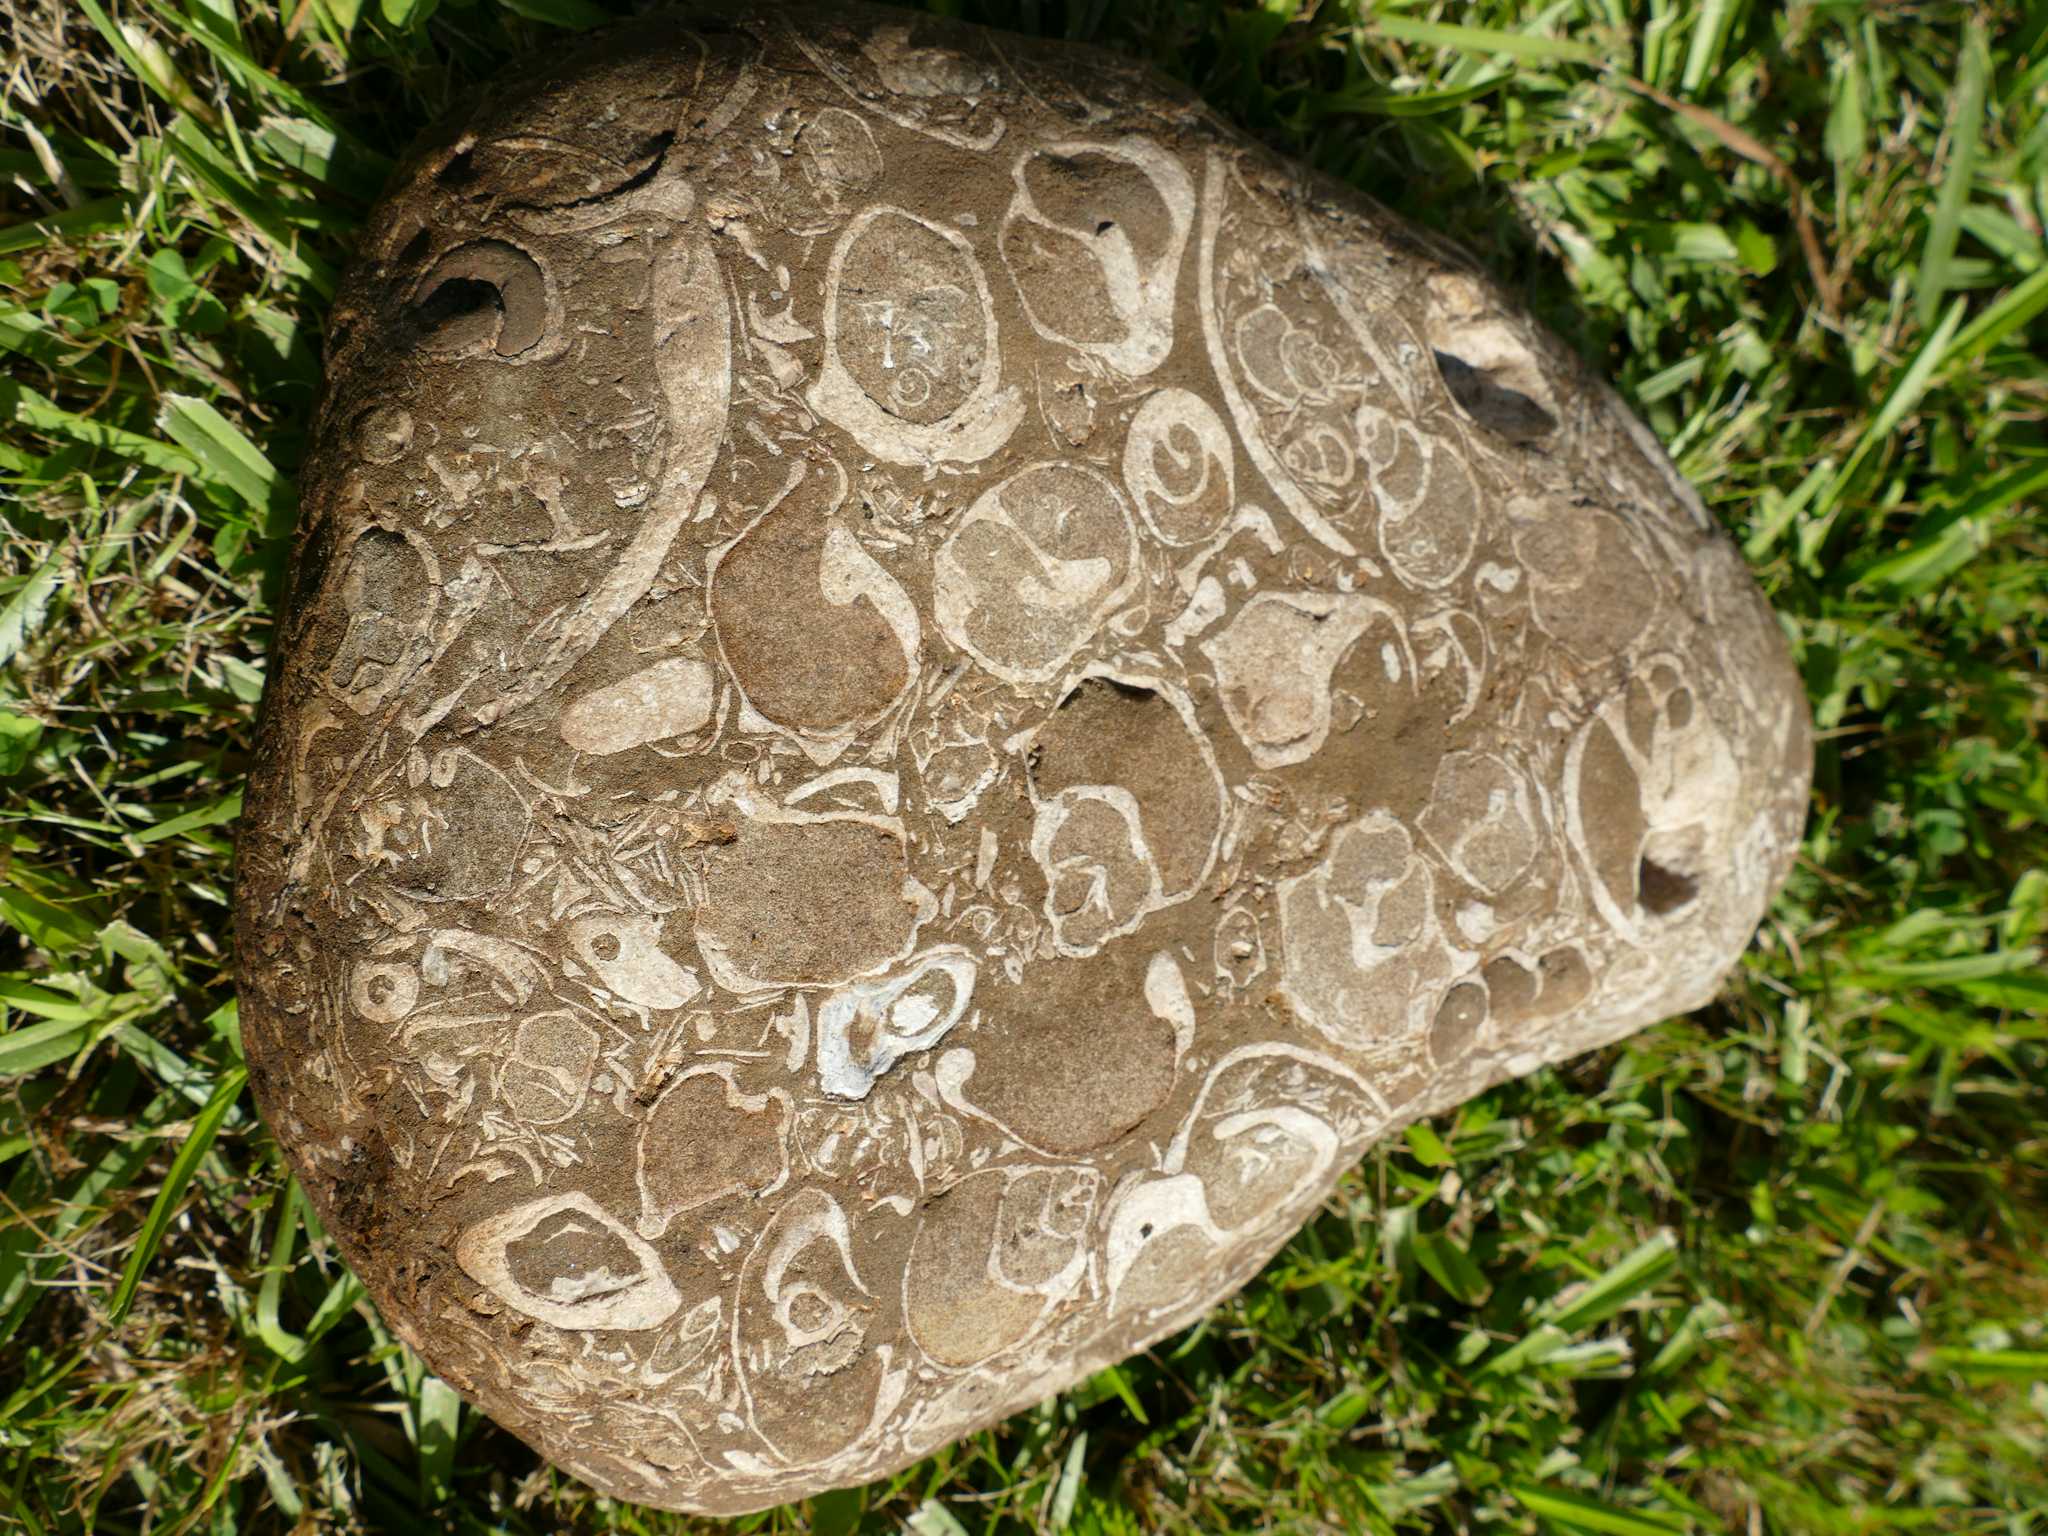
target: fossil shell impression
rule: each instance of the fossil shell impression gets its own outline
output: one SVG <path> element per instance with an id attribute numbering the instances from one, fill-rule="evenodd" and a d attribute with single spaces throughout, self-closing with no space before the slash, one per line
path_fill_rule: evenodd
<path id="1" fill-rule="evenodd" d="M 1779 632 L 1736 553 L 1615 397 L 1454 252 L 1232 134 L 1183 94 L 1102 57 L 889 11 L 771 6 L 635 24 L 508 86 L 417 149 L 374 216 L 333 320 L 329 377 L 240 848 L 242 1026 L 259 1101 L 321 1215 L 395 1330 L 455 1387 L 558 1464 L 618 1497 L 730 1513 L 881 1476 L 1185 1325 L 1253 1275 L 1376 1137 L 1707 999 L 1746 942 L 1793 854 L 1809 773 L 1808 717 Z"/>

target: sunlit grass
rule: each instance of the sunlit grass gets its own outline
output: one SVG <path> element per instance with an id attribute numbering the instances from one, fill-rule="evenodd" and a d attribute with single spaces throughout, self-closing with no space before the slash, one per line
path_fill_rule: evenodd
<path id="1" fill-rule="evenodd" d="M 1614 1050 L 1494 1092 L 1376 1152 L 1257 1283 L 1189 1334 L 889 1483 L 739 1523 L 761 1531 L 1709 1531 L 2048 1531 L 2048 750 L 2044 750 L 2048 455 L 2048 9 L 1998 3 L 1698 0 L 1223 5 L 1214 0 L 997 0 L 935 7 L 1031 31 L 1081 35 L 1156 60 L 1244 126 L 1471 247 L 1624 390 L 1746 549 L 1793 635 L 1822 737 L 1806 857 L 1722 1001 Z M 0 1072 L 0 1518 L 32 1532 L 671 1531 L 706 1527 L 598 1501 L 464 1407 L 385 1332 L 297 1196 L 241 1087 L 231 987 L 230 847 L 330 289 L 360 218 L 407 138 L 505 59 L 612 11 L 589 0 L 6 1 L 0 123 Z"/>

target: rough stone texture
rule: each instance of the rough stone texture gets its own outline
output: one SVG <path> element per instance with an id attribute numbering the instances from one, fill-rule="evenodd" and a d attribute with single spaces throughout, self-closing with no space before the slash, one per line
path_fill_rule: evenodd
<path id="1" fill-rule="evenodd" d="M 1779 632 L 1735 552 L 1615 397 L 1455 252 L 1242 140 L 1183 95 L 1105 57 L 839 4 L 638 25 L 510 86 L 418 150 L 374 218 L 344 296 L 241 848 L 242 1021 L 259 1100 L 330 1230 L 398 1333 L 461 1391 L 568 1470 L 623 1498 L 733 1512 L 882 1474 L 1183 1326 L 1251 1276 L 1376 1137 L 1485 1088 L 1708 999 L 1791 860 L 1808 785 L 1808 719 Z"/>

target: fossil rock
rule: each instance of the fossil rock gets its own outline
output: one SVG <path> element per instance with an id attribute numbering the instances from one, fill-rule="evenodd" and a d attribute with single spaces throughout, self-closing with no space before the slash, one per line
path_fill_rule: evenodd
<path id="1" fill-rule="evenodd" d="M 374 216 L 333 322 L 330 375 L 240 848 L 241 1017 L 259 1101 L 321 1214 L 395 1329 L 456 1387 L 556 1462 L 619 1497 L 731 1513 L 878 1476 L 1180 1328 L 1253 1275 L 1375 1138 L 1486 1088 L 1706 1001 L 1746 941 L 1793 854 L 1808 779 L 1808 720 L 1782 639 L 1735 551 L 1616 398 L 1482 277 L 1413 228 L 1243 141 L 1181 94 L 1102 56 L 839 4 L 640 23 L 546 67 L 419 148 Z"/>

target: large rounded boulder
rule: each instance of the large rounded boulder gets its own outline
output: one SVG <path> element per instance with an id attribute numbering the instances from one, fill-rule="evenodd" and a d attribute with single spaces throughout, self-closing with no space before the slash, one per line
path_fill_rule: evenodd
<path id="1" fill-rule="evenodd" d="M 1251 1277 L 1376 1138 L 1482 1090 L 1706 1001 L 1748 940 L 1794 853 L 1809 775 L 1808 715 L 1779 630 L 1734 549 L 1614 395 L 1455 252 L 1233 134 L 1184 94 L 1103 57 L 877 9 L 786 5 L 639 23 L 509 84 L 418 148 L 373 217 L 334 316 L 328 380 L 241 841 L 242 1025 L 259 1102 L 328 1227 L 395 1330 L 458 1390 L 560 1465 L 618 1497 L 730 1513 L 880 1476 L 1183 1327 Z"/>

